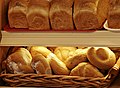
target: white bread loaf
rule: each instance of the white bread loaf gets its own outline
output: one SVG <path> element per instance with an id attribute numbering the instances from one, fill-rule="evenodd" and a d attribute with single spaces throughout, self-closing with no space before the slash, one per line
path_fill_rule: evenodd
<path id="1" fill-rule="evenodd" d="M 120 5 L 120 0 L 109 0 L 110 6 L 109 6 L 108 19 L 107 18 L 108 22 L 108 27 L 113 28 L 120 28 L 120 7 L 119 9 Z"/>
<path id="2" fill-rule="evenodd" d="M 48 13 L 49 15 L 49 11 L 50 5 L 48 0 L 30 0 L 28 11 L 27 15 L 27 19 L 30 31 L 31 30 L 50 30 L 49 20 L 48 16 L 49 17 Z"/>
<path id="3" fill-rule="evenodd" d="M 113 67 L 116 62 L 116 57 L 113 51 L 112 51 L 107 47 L 90 47 L 88 50 L 87 55 L 88 59 L 90 62 L 91 63 L 95 66 L 99 68 L 99 69 L 106 70 L 111 69 L 109 68 Z"/>
<path id="4" fill-rule="evenodd" d="M 72 10 L 73 0 L 52 0 L 51 3 L 50 13 L 49 14 L 51 26 L 53 30 L 73 30 L 74 29 L 72 17 Z"/>
<path id="5" fill-rule="evenodd" d="M 75 25 L 77 30 L 85 30 L 94 29 L 98 29 L 102 27 L 102 25 L 107 17 L 108 10 L 109 0 L 75 0 L 74 3 L 74 10 L 73 17 Z"/>
<path id="6" fill-rule="evenodd" d="M 27 18 L 26 17 L 28 6 L 28 0 L 11 0 L 9 4 L 8 14 L 8 18 L 9 24 L 11 28 L 28 28 Z"/>
<path id="7" fill-rule="evenodd" d="M 94 66 L 87 62 L 81 62 L 83 63 L 79 63 L 75 68 L 73 68 L 70 74 L 71 76 L 75 76 L 88 77 L 104 77 L 104 75 Z"/>
<path id="8" fill-rule="evenodd" d="M 24 73 L 33 73 L 34 72 L 31 66 L 32 57 L 28 50 L 24 48 L 20 48 L 13 53 L 8 56 L 6 60 L 7 71 L 11 73 L 15 73 L 19 74 Z"/>

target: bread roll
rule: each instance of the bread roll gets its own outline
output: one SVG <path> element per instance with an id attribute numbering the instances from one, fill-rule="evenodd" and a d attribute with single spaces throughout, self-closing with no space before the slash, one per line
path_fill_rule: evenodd
<path id="1" fill-rule="evenodd" d="M 72 17 L 72 9 L 73 1 L 75 0 L 52 0 L 51 3 L 50 13 L 49 14 L 51 26 L 53 30 L 73 30 L 74 29 Z"/>
<path id="2" fill-rule="evenodd" d="M 33 57 L 31 65 L 32 67 L 36 72 L 38 74 L 52 74 L 51 68 L 49 63 L 45 57 L 41 54 L 38 54 L 34 56 Z"/>
<path id="3" fill-rule="evenodd" d="M 98 29 L 102 27 L 102 25 L 107 17 L 108 10 L 109 0 L 75 0 L 74 3 L 74 10 L 73 17 L 75 25 L 78 31 L 79 30 L 85 30 L 94 29 Z"/>
<path id="4" fill-rule="evenodd" d="M 11 0 L 9 4 L 8 14 L 8 18 L 9 24 L 11 28 L 28 28 L 27 18 L 26 17 L 28 6 L 28 0 Z"/>
<path id="5" fill-rule="evenodd" d="M 110 3 L 108 15 L 108 20 L 107 18 L 108 22 L 108 27 L 113 28 L 120 28 L 120 7 L 119 9 L 120 5 L 120 0 L 111 0 L 109 1 Z"/>
<path id="6" fill-rule="evenodd" d="M 32 56 L 35 56 L 37 54 L 41 54 L 45 57 L 46 57 L 51 53 L 52 53 L 50 50 L 43 46 L 32 46 L 32 48 L 31 46 L 29 50 Z"/>
<path id="7" fill-rule="evenodd" d="M 87 62 L 83 62 L 79 64 L 73 69 L 72 70 L 70 74 L 71 76 L 75 76 L 88 77 L 104 77 L 104 75 L 95 67 L 89 63 Z"/>
<path id="8" fill-rule="evenodd" d="M 73 47 L 57 47 L 54 51 L 54 53 L 58 58 L 59 59 L 64 62 L 65 62 L 68 57 L 74 53 L 77 48 Z"/>
<path id="9" fill-rule="evenodd" d="M 73 53 L 74 54 L 67 58 L 67 60 L 65 62 L 66 66 L 70 69 L 72 69 L 80 63 L 86 61 L 87 61 L 87 50 L 89 49 L 78 49 Z"/>
<path id="10" fill-rule="evenodd" d="M 109 47 L 112 51 L 119 52 L 120 52 L 120 47 Z"/>
<path id="11" fill-rule="evenodd" d="M 114 65 L 116 62 L 116 57 L 114 53 L 107 47 L 92 47 L 88 49 L 87 55 L 88 59 L 92 64 L 100 69 L 107 70 L 114 66 Z"/>
<path id="12" fill-rule="evenodd" d="M 49 20 L 48 16 L 49 10 L 50 4 L 49 6 L 49 1 L 47 0 L 30 0 L 29 7 L 27 15 L 27 18 L 30 31 L 31 30 L 50 30 Z"/>
<path id="13" fill-rule="evenodd" d="M 47 47 L 50 51 L 54 53 L 54 50 L 57 48 L 55 47 Z"/>
<path id="14" fill-rule="evenodd" d="M 60 75 L 68 75 L 70 71 L 68 69 L 64 63 L 59 59 L 58 59 L 56 55 L 52 53 L 51 53 L 47 56 L 47 60 L 48 59 L 53 72 L 55 73 L 53 74 Z"/>
<path id="15" fill-rule="evenodd" d="M 7 71 L 9 71 L 11 73 L 15 73 L 19 74 L 24 73 L 33 73 L 34 72 L 31 66 L 32 57 L 28 50 L 24 48 L 20 48 L 13 53 L 7 57 L 6 61 Z"/>
<path id="16" fill-rule="evenodd" d="M 7 55 L 9 48 L 8 46 L 0 46 L 0 74 L 2 71 L 2 61 L 4 61 L 7 57 Z"/>

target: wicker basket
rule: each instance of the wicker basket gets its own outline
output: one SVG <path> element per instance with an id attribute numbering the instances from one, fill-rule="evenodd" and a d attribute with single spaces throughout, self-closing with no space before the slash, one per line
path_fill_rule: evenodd
<path id="1" fill-rule="evenodd" d="M 113 80 L 114 80 L 117 75 L 119 71 L 120 60 L 120 58 L 112 68 L 111 68 L 106 76 L 102 78 L 84 77 L 74 76 L 56 75 L 49 75 L 33 74 L 7 74 L 4 70 L 0 76 L 6 83 L 7 87 L 8 86 L 20 87 L 18 86 L 27 87 L 48 87 L 51 88 L 49 87 L 59 88 L 57 87 L 62 88 L 76 88 L 85 87 L 89 88 L 88 87 L 94 88 L 98 87 L 96 88 L 103 88 L 108 87 Z"/>

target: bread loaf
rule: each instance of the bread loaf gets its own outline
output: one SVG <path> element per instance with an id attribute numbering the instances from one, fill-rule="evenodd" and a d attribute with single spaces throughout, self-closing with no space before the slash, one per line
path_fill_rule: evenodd
<path id="1" fill-rule="evenodd" d="M 66 66 L 65 63 L 64 63 L 59 59 L 58 59 L 56 55 L 52 53 L 51 53 L 47 56 L 47 60 L 48 59 L 53 72 L 55 73 L 53 74 L 60 75 L 69 75 L 69 71 L 70 72 Z"/>
<path id="2" fill-rule="evenodd" d="M 108 22 L 108 27 L 113 28 L 120 28 L 120 7 L 119 9 L 120 5 L 120 0 L 111 0 L 109 1 L 110 3 L 108 15 L 108 20 L 107 18 Z"/>
<path id="3" fill-rule="evenodd" d="M 74 29 L 72 17 L 72 9 L 73 1 L 75 0 L 52 0 L 51 3 L 50 13 L 49 14 L 51 26 L 53 30 L 73 30 Z"/>
<path id="4" fill-rule="evenodd" d="M 31 66 L 32 57 L 28 50 L 24 48 L 20 48 L 18 49 L 13 53 L 7 57 L 6 62 L 7 71 L 11 73 L 15 73 L 19 74 L 24 73 L 33 73 L 34 72 Z"/>
<path id="5" fill-rule="evenodd" d="M 116 61 L 116 57 L 114 53 L 113 54 L 113 50 L 112 52 L 108 47 L 92 47 L 88 49 L 87 55 L 88 59 L 90 62 L 91 63 L 95 66 L 99 68 L 100 69 L 107 70 L 114 66 L 114 65 Z"/>
<path id="6" fill-rule="evenodd" d="M 67 58 L 75 52 L 76 48 L 74 47 L 57 47 L 54 51 L 54 53 L 58 58 L 59 59 L 64 62 L 65 62 Z"/>
<path id="7" fill-rule="evenodd" d="M 94 29 L 98 29 L 102 27 L 102 25 L 107 17 L 108 10 L 109 0 L 75 0 L 74 3 L 74 10 L 73 17 L 75 25 L 78 31 L 79 30 L 83 30 Z"/>
<path id="8" fill-rule="evenodd" d="M 27 18 L 26 17 L 28 6 L 28 0 L 11 0 L 9 4 L 8 14 L 8 18 L 9 24 L 11 28 L 28 28 Z"/>
<path id="9" fill-rule="evenodd" d="M 89 49 L 78 49 L 72 54 L 74 55 L 69 56 L 65 62 L 66 66 L 70 69 L 72 69 L 80 63 L 83 62 L 87 61 L 87 50 Z"/>
<path id="10" fill-rule="evenodd" d="M 34 56 L 33 57 L 31 65 L 32 67 L 36 72 L 38 74 L 52 74 L 51 68 L 49 63 L 45 57 L 41 54 L 37 54 Z"/>
<path id="11" fill-rule="evenodd" d="M 88 77 L 104 77 L 104 75 L 95 67 L 89 63 L 87 62 L 83 62 L 79 64 L 74 68 L 73 68 L 70 74 L 71 76 L 75 76 Z"/>
<path id="12" fill-rule="evenodd" d="M 28 11 L 27 15 L 27 19 L 30 31 L 31 30 L 50 30 L 49 19 L 48 17 L 50 5 L 49 4 L 49 0 L 30 0 Z"/>

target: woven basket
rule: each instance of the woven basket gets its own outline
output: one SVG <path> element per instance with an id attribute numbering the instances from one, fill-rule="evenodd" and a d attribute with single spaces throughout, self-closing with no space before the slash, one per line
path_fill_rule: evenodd
<path id="1" fill-rule="evenodd" d="M 84 77 L 77 76 L 73 76 L 57 75 L 49 75 L 33 74 L 7 74 L 5 71 L 1 73 L 0 77 L 5 81 L 7 86 L 11 86 L 18 87 L 20 86 L 25 87 L 44 87 L 59 88 L 57 87 L 62 88 L 76 88 L 85 87 L 89 88 L 87 87 L 96 88 L 103 88 L 108 87 L 113 80 L 114 80 L 117 75 L 119 71 L 120 60 L 120 58 L 112 68 L 111 68 L 106 76 L 102 78 Z"/>

